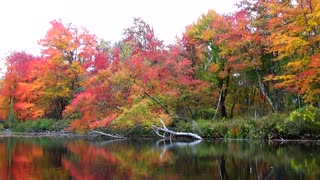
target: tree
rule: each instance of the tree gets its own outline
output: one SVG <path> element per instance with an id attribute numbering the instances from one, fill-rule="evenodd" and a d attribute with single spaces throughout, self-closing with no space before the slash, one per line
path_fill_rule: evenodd
<path id="1" fill-rule="evenodd" d="M 235 60 L 231 58 L 228 59 L 228 52 L 229 50 L 224 47 L 225 45 L 221 43 L 220 35 L 226 35 L 230 31 L 232 27 L 230 23 L 232 21 L 226 16 L 221 16 L 214 11 L 210 10 L 206 15 L 204 15 L 200 18 L 197 23 L 187 27 L 186 31 L 183 38 L 183 43 L 187 51 L 189 51 L 190 57 L 196 70 L 195 76 L 200 79 L 206 81 L 211 84 L 211 89 L 218 91 L 217 103 L 222 117 L 227 118 L 226 101 L 230 88 L 232 78 L 235 72 L 236 66 L 240 67 L 240 65 L 234 65 Z M 192 55 L 196 53 L 196 56 Z"/>
<path id="2" fill-rule="evenodd" d="M 319 97 L 317 90 L 319 85 L 317 80 L 312 77 L 318 73 L 312 69 L 316 68 L 319 51 L 319 5 L 319 1 L 315 0 L 303 0 L 294 2 L 288 1 L 273 1 L 266 3 L 268 10 L 272 17 L 268 22 L 268 27 L 272 30 L 269 38 L 270 46 L 269 51 L 276 55 L 278 61 L 282 62 L 282 66 L 285 71 L 279 75 L 271 76 L 266 80 L 273 80 L 278 82 L 275 85 L 276 88 L 284 88 L 291 93 L 298 94 L 298 99 L 297 101 L 300 107 L 299 95 L 301 95 L 306 102 L 315 104 L 319 104 Z"/>
<path id="3" fill-rule="evenodd" d="M 3 119 L 7 119 L 10 121 L 17 119 L 21 120 L 32 119 L 38 118 L 43 116 L 43 110 L 40 105 L 36 102 L 38 96 L 35 90 L 36 87 L 32 85 L 35 78 L 34 74 L 34 70 L 36 66 L 40 64 L 41 59 L 33 56 L 24 52 L 14 52 L 6 58 L 6 65 L 7 71 L 6 71 L 1 89 L 1 97 L 2 111 L 5 112 L 2 116 Z"/>
<path id="4" fill-rule="evenodd" d="M 84 79 L 83 75 L 86 70 L 85 67 L 89 68 L 87 63 L 90 61 L 98 61 L 99 56 L 94 56 L 96 49 L 97 41 L 95 36 L 90 34 L 87 30 L 78 31 L 78 28 L 70 24 L 66 26 L 60 21 L 54 20 L 50 22 L 52 26 L 48 31 L 45 38 L 39 41 L 39 43 L 43 48 L 42 53 L 46 59 L 46 65 L 42 70 L 42 74 L 40 77 L 38 82 L 47 87 L 42 94 L 43 103 L 47 107 L 53 108 L 53 110 L 48 112 L 48 116 L 58 119 L 62 119 L 62 113 L 65 108 L 70 102 L 76 93 L 80 93 Z"/>
<path id="5" fill-rule="evenodd" d="M 120 129 L 127 129 L 137 125 L 146 126 L 154 123 L 158 123 L 158 118 L 161 117 L 168 122 L 172 119 L 171 114 L 176 107 L 177 99 L 181 93 L 181 89 L 188 87 L 190 85 L 195 86 L 197 82 L 192 80 L 192 73 L 191 62 L 187 59 L 180 56 L 179 47 L 172 47 L 166 50 L 160 41 L 156 38 L 151 27 L 141 19 L 134 19 L 134 25 L 125 31 L 123 41 L 115 46 L 113 52 L 107 57 L 111 58 L 107 67 L 92 75 L 84 85 L 84 91 L 78 94 L 77 96 L 64 112 L 65 116 L 73 116 L 77 115 L 77 119 L 72 125 L 71 129 L 85 131 L 91 128 L 104 127 L 111 124 Z M 130 51 L 124 51 L 126 49 Z"/>
<path id="6" fill-rule="evenodd" d="M 245 7 L 232 15 L 227 16 L 225 21 L 229 24 L 229 28 L 225 28 L 217 34 L 216 39 L 218 39 L 218 44 L 222 47 L 221 50 L 220 55 L 224 57 L 228 60 L 229 65 L 233 70 L 233 75 L 237 75 L 238 78 L 251 82 L 253 89 L 257 84 L 261 93 L 268 102 L 273 111 L 277 111 L 278 107 L 273 98 L 272 100 L 272 92 L 267 83 L 263 82 L 264 73 L 270 73 L 270 54 L 266 53 L 267 46 L 263 40 L 267 36 L 267 32 L 263 24 L 262 19 L 263 14 L 254 14 L 258 12 L 263 13 L 259 8 L 251 9 Z M 221 25 L 214 23 L 217 28 L 221 27 Z M 253 79 L 251 74 L 255 77 Z M 258 3 L 254 4 L 258 6 Z"/>

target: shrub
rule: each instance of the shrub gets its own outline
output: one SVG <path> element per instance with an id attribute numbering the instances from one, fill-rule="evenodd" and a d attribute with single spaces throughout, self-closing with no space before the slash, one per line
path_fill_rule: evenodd
<path id="1" fill-rule="evenodd" d="M 213 123 L 213 121 L 205 120 L 199 120 L 198 123 L 199 130 L 198 130 L 200 135 L 204 137 L 221 138 L 225 137 L 225 136 L 227 133 L 227 129 L 226 124 L 219 122 Z"/>
<path id="2" fill-rule="evenodd" d="M 176 126 L 175 130 L 178 131 L 184 131 L 193 132 L 192 129 L 192 123 L 188 121 L 187 121 L 179 120 L 181 121 L 176 121 L 175 126 Z"/>
<path id="3" fill-rule="evenodd" d="M 258 139 L 276 139 L 283 138 L 284 136 L 284 132 L 283 130 L 285 119 L 288 115 L 283 113 L 276 113 L 263 117 L 259 118 L 256 120 L 252 120 L 253 124 L 251 129 L 250 130 L 249 134 L 249 138 Z"/>
<path id="4" fill-rule="evenodd" d="M 302 136 L 310 136 L 315 137 L 319 135 L 320 133 L 320 109 L 314 107 L 309 105 L 293 111 L 290 113 L 289 118 L 286 119 L 285 127 L 285 130 L 289 137 L 294 137 L 294 138 Z"/>
<path id="5" fill-rule="evenodd" d="M 238 118 L 226 120 L 218 120 L 214 121 L 199 119 L 197 122 L 198 128 L 195 130 L 193 127 L 192 121 L 187 122 L 181 121 L 175 123 L 179 131 L 187 131 L 199 133 L 200 136 L 207 138 L 239 138 L 244 139 L 242 138 L 257 139 L 276 139 L 288 137 L 286 133 L 287 133 L 285 125 L 285 120 L 288 115 L 289 114 L 275 113 L 268 116 L 262 117 L 256 120 L 248 118 Z"/>
<path id="6" fill-rule="evenodd" d="M 23 122 L 21 122 L 14 127 L 13 130 L 13 131 L 20 132 L 31 132 L 48 131 L 55 131 L 63 129 L 68 126 L 69 126 L 70 122 L 70 120 L 61 120 L 45 119 L 40 119 L 36 120 L 31 120 Z"/>
<path id="7" fill-rule="evenodd" d="M 41 121 L 37 121 L 40 123 L 37 124 L 39 128 L 39 130 L 51 130 L 53 125 L 55 122 L 53 120 L 45 119 Z"/>

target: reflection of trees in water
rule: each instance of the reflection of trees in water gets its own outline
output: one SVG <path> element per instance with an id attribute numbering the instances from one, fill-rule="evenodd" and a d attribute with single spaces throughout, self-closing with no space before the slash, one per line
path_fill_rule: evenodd
<path id="1" fill-rule="evenodd" d="M 161 139 L 162 140 L 158 140 L 155 144 L 155 148 L 157 149 L 161 149 L 162 151 L 161 155 L 160 153 L 160 158 L 162 158 L 167 151 L 171 149 L 178 148 L 192 148 L 201 143 L 203 141 L 201 140 L 197 140 L 190 142 L 172 142 L 171 140 Z"/>
<path id="2" fill-rule="evenodd" d="M 66 155 L 67 151 L 68 151 L 66 147 L 62 146 L 55 146 L 48 148 L 44 149 L 46 154 L 48 154 L 48 160 L 53 166 L 54 167 L 61 167 L 62 165 L 61 161 L 64 156 Z"/>
<path id="3" fill-rule="evenodd" d="M 293 173 L 287 170 L 291 167 L 289 167 L 281 165 L 273 167 L 265 162 L 246 160 L 237 160 L 233 157 L 225 157 L 225 155 L 221 155 L 216 159 L 219 176 L 221 180 L 236 179 L 255 179 L 259 180 L 270 179 L 285 179 Z"/>
<path id="4" fill-rule="evenodd" d="M 45 148 L 43 144 L 35 143 L 27 139 L 6 138 L 6 141 L 0 142 L 0 179 L 4 178 L 7 179 L 67 179 L 67 175 L 62 168 L 56 168 L 61 166 L 61 157 L 63 156 L 65 148 L 56 146 L 55 147 L 56 150 L 51 151 L 49 146 Z"/>
<path id="5" fill-rule="evenodd" d="M 185 149 L 182 148 L 170 149 L 174 155 L 179 154 L 175 157 L 175 164 L 193 165 L 182 169 L 177 169 L 177 173 L 186 175 L 195 174 L 201 172 L 201 176 L 211 177 L 215 179 L 276 179 L 280 178 L 285 179 L 294 179 L 302 177 L 305 179 L 312 177 L 311 179 L 320 179 L 320 172 L 317 170 L 320 166 L 319 155 L 316 155 L 319 149 L 318 145 L 315 147 L 305 148 L 305 146 L 288 145 L 272 145 L 272 146 L 260 143 L 256 144 L 252 144 L 240 142 L 229 142 L 209 143 L 205 142 L 193 147 L 193 151 L 187 148 Z"/>
<path id="6" fill-rule="evenodd" d="M 181 146 L 172 147 L 176 144 L 170 143 L 157 145 L 164 152 L 172 152 L 173 154 L 174 162 L 177 173 L 186 176 L 184 177 L 199 178 L 210 177 L 214 179 L 287 179 L 294 179 L 302 177 L 306 179 L 313 177 L 310 179 L 319 179 L 320 175 L 316 169 L 320 167 L 319 155 L 315 156 L 319 150 L 319 146 L 307 148 L 303 145 L 279 145 L 275 144 L 269 145 L 261 143 L 249 143 L 245 142 L 235 142 L 203 143 L 188 148 L 185 142 L 186 147 Z M 183 168 L 178 168 L 182 165 L 186 166 Z M 311 157 L 307 154 L 314 154 Z"/>
<path id="7" fill-rule="evenodd" d="M 232 156 L 227 156 L 224 155 L 220 156 L 215 156 L 215 161 L 216 166 L 211 166 L 213 174 L 209 175 L 215 179 L 221 179 L 225 180 L 230 179 L 258 179 L 256 180 L 274 179 L 319 179 L 319 175 L 317 174 L 314 175 L 306 174 L 301 171 L 296 172 L 292 169 L 291 165 L 277 165 L 271 164 L 265 161 L 259 161 L 261 160 L 253 161 L 250 159 L 238 159 Z M 207 172 L 204 168 L 202 172 Z"/>
<path id="8" fill-rule="evenodd" d="M 223 180 L 228 180 L 228 174 L 226 170 L 225 159 L 224 155 L 222 155 L 219 161 L 217 160 L 219 165 L 218 168 L 219 166 L 219 170 L 220 178 Z"/>
<path id="9" fill-rule="evenodd" d="M 147 178 L 164 179 L 259 179 L 320 179 L 318 170 L 319 168 L 319 147 L 282 146 L 259 144 L 254 145 L 243 143 L 226 143 L 222 142 L 218 143 L 194 142 L 189 143 L 185 142 L 178 142 L 162 141 L 155 143 L 152 141 L 116 141 L 90 142 L 83 140 L 61 141 L 55 144 L 54 141 L 46 139 L 41 141 L 27 140 L 20 140 L 0 141 L 0 177 L 7 177 L 7 179 L 18 179 L 15 177 L 34 177 L 44 179 L 52 179 L 56 178 L 63 179 L 73 178 L 102 179 L 122 178 L 143 179 Z"/>
<path id="10" fill-rule="evenodd" d="M 165 153 L 161 158 L 159 158 L 162 151 L 151 148 L 152 143 L 144 142 L 146 143 L 134 143 L 124 140 L 122 141 L 107 141 L 100 143 L 89 143 L 85 141 L 78 141 L 67 144 L 68 150 L 69 151 L 68 155 L 63 158 L 63 165 L 73 177 L 78 178 L 86 177 L 88 179 L 126 179 L 130 178 L 135 179 L 140 179 L 151 178 L 155 176 L 161 179 L 168 177 L 170 179 L 177 175 L 170 169 L 172 152 Z M 82 170 L 86 168 L 86 172 Z"/>

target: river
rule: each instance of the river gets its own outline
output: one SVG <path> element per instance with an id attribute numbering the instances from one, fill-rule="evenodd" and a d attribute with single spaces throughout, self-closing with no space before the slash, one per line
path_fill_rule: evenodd
<path id="1" fill-rule="evenodd" d="M 239 141 L 229 140 L 193 142 L 169 142 L 146 139 L 134 140 L 109 141 L 101 139 L 57 138 L 14 138 L 0 138 L 0 179 L 21 179 L 25 180 L 34 179 L 128 179 L 248 179 L 320 179 L 320 145 L 313 143 L 290 143 L 251 141 Z"/>

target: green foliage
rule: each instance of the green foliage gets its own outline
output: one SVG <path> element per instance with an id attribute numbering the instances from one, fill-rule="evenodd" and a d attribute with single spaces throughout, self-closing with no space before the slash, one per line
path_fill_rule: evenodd
<path id="1" fill-rule="evenodd" d="M 213 137 L 217 138 L 221 137 L 225 137 L 227 133 L 228 128 L 227 128 L 223 122 L 211 123 L 213 122 L 202 120 L 200 120 L 199 123 L 199 133 L 204 137 Z"/>
<path id="2" fill-rule="evenodd" d="M 186 121 L 182 121 L 181 119 L 181 121 L 177 121 L 175 122 L 176 130 L 179 131 L 188 131 L 193 132 L 192 129 L 192 123 Z"/>
<path id="3" fill-rule="evenodd" d="M 285 129 L 288 135 L 295 137 L 304 136 L 308 137 L 309 136 L 316 137 L 314 136 L 319 136 L 320 130 L 320 109 L 314 107 L 309 105 L 296 110 L 290 113 L 289 118 L 286 120 Z"/>
<path id="4" fill-rule="evenodd" d="M 1 120 L 0 122 L 0 131 L 3 130 L 4 130 L 4 124 Z"/>
<path id="5" fill-rule="evenodd" d="M 61 130 L 69 126 L 69 125 L 71 121 L 69 120 L 61 120 L 57 121 L 52 119 L 37 119 L 39 120 L 20 122 L 15 128 L 14 126 L 13 131 L 20 132 L 32 132 L 51 131 L 56 131 Z"/>
<path id="6" fill-rule="evenodd" d="M 284 138 L 283 128 L 285 121 L 286 116 L 287 118 L 287 114 L 275 113 L 276 114 L 271 114 L 262 118 L 260 118 L 255 121 L 253 121 L 254 125 L 249 134 L 249 138 L 268 139 L 277 139 Z"/>
<path id="7" fill-rule="evenodd" d="M 9 111 L 8 121 L 8 125 L 9 127 L 13 127 L 16 123 L 14 112 L 14 106 L 12 98 L 11 97 Z"/>
<path id="8" fill-rule="evenodd" d="M 188 131 L 192 132 L 197 133 L 203 137 L 208 138 L 226 138 L 249 139 L 278 139 L 285 138 L 283 139 L 315 138 L 319 138 L 320 130 L 320 110 L 311 106 L 307 106 L 297 110 L 289 114 L 287 113 L 277 113 L 256 119 L 256 120 L 248 118 L 237 118 L 229 120 L 218 120 L 214 121 L 199 119 L 197 122 L 197 127 L 199 128 L 194 128 L 194 123 L 190 122 L 179 121 L 176 125 L 179 131 Z"/>
<path id="9" fill-rule="evenodd" d="M 170 118 L 165 114 L 163 113 L 161 109 L 156 109 L 158 110 L 153 109 L 157 106 L 150 98 L 145 98 L 147 99 L 143 99 L 138 103 L 133 105 L 132 107 L 124 109 L 123 111 L 117 119 L 113 121 L 111 125 L 113 129 L 124 132 L 135 127 L 135 126 L 139 126 L 141 129 L 141 131 L 146 131 L 146 132 L 151 130 L 151 125 L 159 124 L 159 118 L 161 118 L 165 122 Z"/>
<path id="10" fill-rule="evenodd" d="M 294 111 L 290 113 L 289 120 L 292 122 L 296 121 L 309 122 L 316 123 L 316 121 L 320 121 L 320 109 L 314 107 L 310 105 L 309 105 L 302 108 L 295 110 Z"/>

